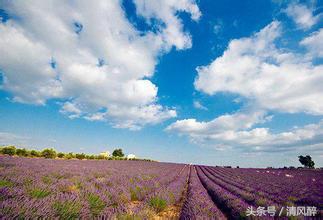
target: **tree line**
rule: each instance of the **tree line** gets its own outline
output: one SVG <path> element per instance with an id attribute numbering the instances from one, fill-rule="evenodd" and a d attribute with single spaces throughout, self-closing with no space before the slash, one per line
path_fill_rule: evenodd
<path id="1" fill-rule="evenodd" d="M 96 155 L 92 154 L 78 153 L 68 152 L 70 153 L 58 152 L 52 148 L 48 148 L 41 150 L 29 150 L 25 148 L 17 148 L 14 146 L 3 146 L 5 147 L 0 147 L 0 154 L 12 156 L 29 157 L 40 158 L 57 159 L 55 158 L 64 159 L 77 159 L 81 160 L 85 159 L 92 160 L 127 160 L 121 148 L 113 150 L 112 156 Z M 137 158 L 129 160 L 138 160 L 151 161 L 153 160 L 145 159 L 140 159 Z"/>

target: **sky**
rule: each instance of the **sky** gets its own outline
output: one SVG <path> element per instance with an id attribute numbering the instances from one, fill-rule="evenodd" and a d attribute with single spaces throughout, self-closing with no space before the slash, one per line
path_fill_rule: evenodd
<path id="1" fill-rule="evenodd" d="M 38 149 L 52 147 L 59 151 L 93 153 L 122 148 L 126 154 L 132 153 L 140 157 L 170 162 L 249 167 L 265 167 L 300 166 L 297 156 L 310 154 L 318 167 L 323 166 L 323 3 L 319 0 L 307 1 L 268 1 L 248 0 L 244 1 L 178 0 L 150 1 L 146 0 L 76 1 L 51 0 L 45 1 L 0 0 L 0 145 L 10 145 Z"/>

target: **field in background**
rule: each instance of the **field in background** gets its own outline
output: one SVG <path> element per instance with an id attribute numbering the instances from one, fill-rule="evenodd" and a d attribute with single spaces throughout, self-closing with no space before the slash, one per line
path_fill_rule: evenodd
<path id="1" fill-rule="evenodd" d="M 122 219 L 155 219 L 170 218 L 193 219 L 197 217 L 206 219 L 247 218 L 247 209 L 251 207 L 275 207 L 280 211 L 282 207 L 293 206 L 314 206 L 321 211 L 323 207 L 323 170 L 271 169 L 244 169 L 203 166 L 139 161 L 108 161 L 74 160 L 61 160 L 0 156 L 0 218 L 34 218 L 38 217 L 71 219 L 76 218 L 91 218 L 102 217 Z M 280 214 L 286 216 L 286 210 Z"/>

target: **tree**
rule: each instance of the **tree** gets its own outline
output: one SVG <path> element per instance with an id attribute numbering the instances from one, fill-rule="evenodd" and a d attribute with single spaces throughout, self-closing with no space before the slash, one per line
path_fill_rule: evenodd
<path id="1" fill-rule="evenodd" d="M 308 155 L 304 156 L 300 155 L 299 158 L 300 163 L 305 167 L 308 168 L 314 168 L 315 163 L 314 162 L 311 157 L 311 156 Z"/>
<path id="2" fill-rule="evenodd" d="M 40 152 L 35 150 L 31 150 L 30 153 L 31 156 L 34 157 L 40 157 Z"/>
<path id="3" fill-rule="evenodd" d="M 64 158 L 65 154 L 61 152 L 60 151 L 57 155 L 58 158 Z"/>
<path id="4" fill-rule="evenodd" d="M 67 154 L 65 154 L 65 158 L 67 159 L 71 159 L 75 158 L 75 155 L 71 152 Z"/>
<path id="5" fill-rule="evenodd" d="M 20 148 L 16 149 L 16 155 L 20 156 L 24 156 L 24 157 L 28 156 L 28 152 L 25 148 L 21 149 Z"/>
<path id="6" fill-rule="evenodd" d="M 78 154 L 78 153 L 74 156 L 78 159 L 81 160 L 85 159 L 86 155 L 84 153 Z"/>
<path id="7" fill-rule="evenodd" d="M 124 153 L 123 153 L 122 149 L 118 148 L 120 149 L 115 149 L 112 154 L 114 157 L 124 157 Z"/>
<path id="8" fill-rule="evenodd" d="M 11 156 L 15 155 L 16 151 L 16 148 L 13 146 L 8 146 L 3 148 L 2 149 L 2 154 L 6 154 Z"/>
<path id="9" fill-rule="evenodd" d="M 56 152 L 55 150 L 51 148 L 52 149 L 45 149 L 41 152 L 41 156 L 47 158 L 56 158 L 57 153 Z"/>

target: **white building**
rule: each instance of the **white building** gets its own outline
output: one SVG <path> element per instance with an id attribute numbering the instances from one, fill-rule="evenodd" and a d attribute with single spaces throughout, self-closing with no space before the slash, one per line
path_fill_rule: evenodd
<path id="1" fill-rule="evenodd" d="M 128 154 L 127 157 L 128 161 L 130 159 L 135 159 L 137 157 L 133 154 Z"/>
<path id="2" fill-rule="evenodd" d="M 102 156 L 107 157 L 105 158 L 110 157 L 110 152 L 108 151 L 104 151 L 106 152 L 102 152 L 98 155 Z"/>

